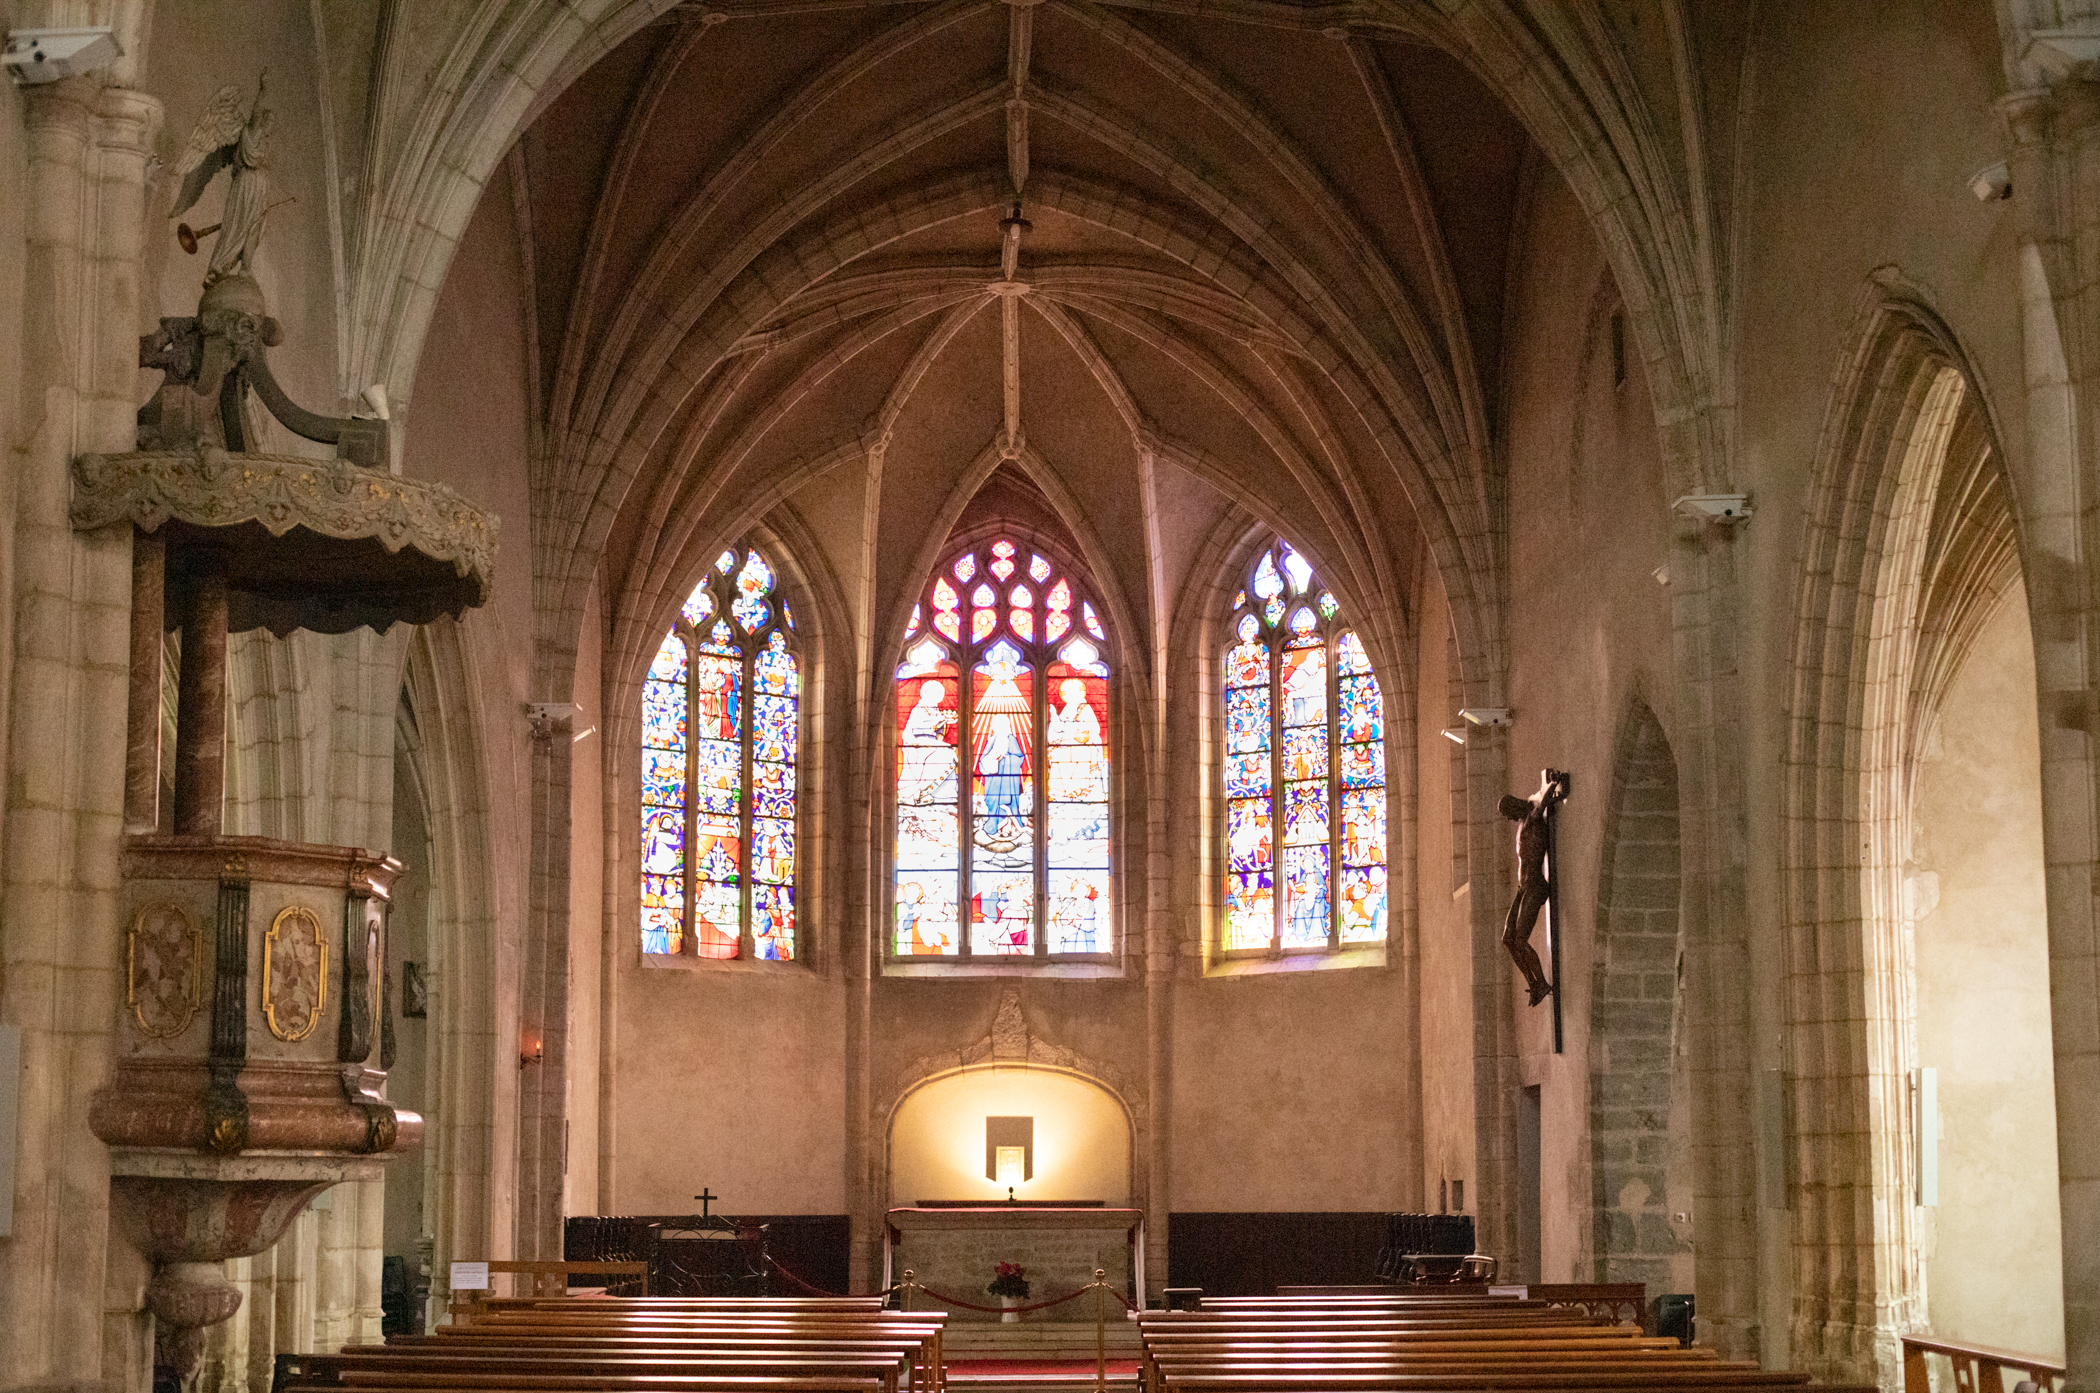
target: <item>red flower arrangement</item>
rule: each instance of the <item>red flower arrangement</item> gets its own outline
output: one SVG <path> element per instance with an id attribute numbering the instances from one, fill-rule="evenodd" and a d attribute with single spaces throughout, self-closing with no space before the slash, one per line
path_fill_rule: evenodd
<path id="1" fill-rule="evenodd" d="M 1003 1297 L 1026 1298 L 1031 1291 L 1025 1275 L 1025 1268 L 1018 1263 L 1002 1261 L 997 1264 L 995 1279 L 986 1288 L 988 1293 Z"/>

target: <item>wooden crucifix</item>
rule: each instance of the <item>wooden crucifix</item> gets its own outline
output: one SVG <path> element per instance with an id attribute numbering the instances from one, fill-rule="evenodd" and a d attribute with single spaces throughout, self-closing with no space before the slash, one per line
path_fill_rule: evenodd
<path id="1" fill-rule="evenodd" d="M 1506 920 L 1503 944 L 1525 979 L 1531 1005 L 1537 1005 L 1555 992 L 1555 982 L 1549 980 L 1530 940 L 1540 913 L 1554 896 L 1554 812 L 1571 791 L 1571 775 L 1546 767 L 1542 772 L 1539 790 L 1528 799 L 1505 794 L 1499 807 L 1502 815 L 1518 823 L 1517 838 L 1518 879 Z M 1550 929 L 1557 941 L 1558 922 Z"/>

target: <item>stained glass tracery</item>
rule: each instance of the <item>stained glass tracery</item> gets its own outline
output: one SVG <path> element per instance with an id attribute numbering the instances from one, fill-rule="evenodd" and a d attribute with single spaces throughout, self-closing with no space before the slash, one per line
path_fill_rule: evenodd
<path id="1" fill-rule="evenodd" d="M 1382 941 L 1386 932 L 1387 828 L 1382 699 L 1361 637 L 1342 623 L 1339 603 L 1321 586 L 1309 561 L 1281 540 L 1255 558 L 1235 596 L 1221 665 L 1223 718 L 1224 883 L 1219 946 L 1225 951 L 1303 951 Z"/>
<path id="2" fill-rule="evenodd" d="M 912 629 L 897 675 L 896 839 L 893 853 L 896 956 L 995 957 L 1106 953 L 1112 950 L 1106 630 L 1074 580 L 1047 556 L 1001 537 L 945 563 L 920 604 L 935 616 L 931 635 Z M 968 587 L 968 638 L 962 622 L 963 595 L 949 579 Z M 1080 623 L 1092 639 L 1072 633 Z"/>
<path id="3" fill-rule="evenodd" d="M 756 549 L 726 549 L 688 598 L 649 671 L 643 694 L 643 827 L 641 923 L 643 952 L 788 960 L 795 956 L 795 853 L 800 672 L 789 637 L 793 625 L 774 569 Z"/>

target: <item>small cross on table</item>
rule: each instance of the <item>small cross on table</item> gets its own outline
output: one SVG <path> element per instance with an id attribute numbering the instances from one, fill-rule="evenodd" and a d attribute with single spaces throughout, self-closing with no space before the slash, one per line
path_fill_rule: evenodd
<path id="1" fill-rule="evenodd" d="M 710 1203 L 722 1197 L 714 1196 L 705 1185 L 702 1192 L 694 1197 L 703 1204 L 703 1218 L 710 1217 L 709 1210 Z"/>

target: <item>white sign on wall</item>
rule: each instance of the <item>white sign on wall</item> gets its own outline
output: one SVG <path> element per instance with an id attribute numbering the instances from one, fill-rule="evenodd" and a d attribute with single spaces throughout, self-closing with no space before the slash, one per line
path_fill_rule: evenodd
<path id="1" fill-rule="evenodd" d="M 450 1277 L 449 1286 L 452 1291 L 486 1290 L 490 1287 L 488 1262 L 453 1262 L 450 1266 Z"/>

